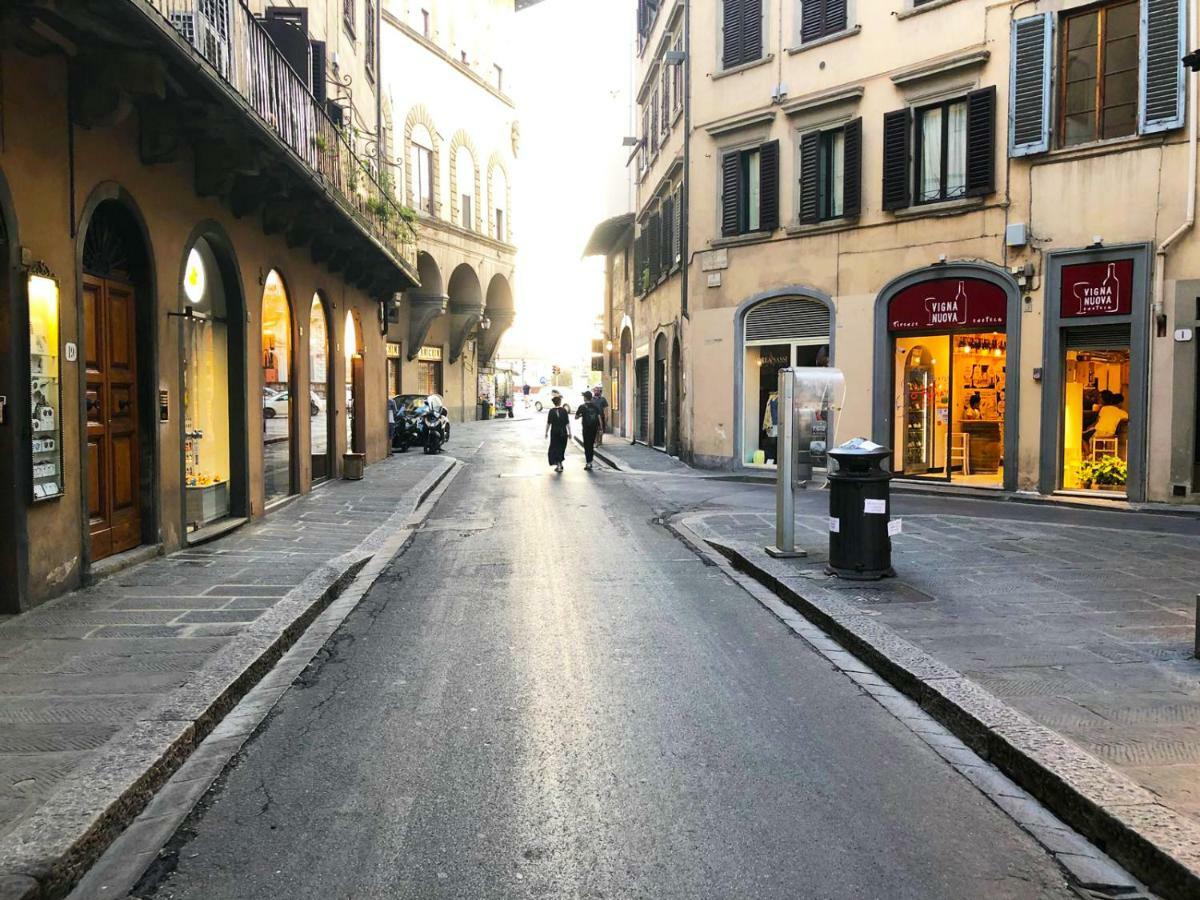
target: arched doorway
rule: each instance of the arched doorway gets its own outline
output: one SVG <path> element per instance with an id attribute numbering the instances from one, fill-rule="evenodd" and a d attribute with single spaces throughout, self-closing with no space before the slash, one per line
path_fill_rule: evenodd
<path id="1" fill-rule="evenodd" d="M 83 241 L 81 261 L 83 387 L 85 399 L 84 453 L 86 474 L 85 494 L 88 519 L 89 561 L 94 562 L 131 549 L 156 536 L 156 461 L 153 419 L 154 363 L 154 322 L 151 259 L 141 224 L 119 191 L 116 196 L 101 200 L 92 210 Z"/>
<path id="2" fill-rule="evenodd" d="M 665 333 L 660 333 L 655 341 L 654 363 L 653 446 L 662 449 L 666 449 L 667 409 L 667 339 Z"/>
<path id="3" fill-rule="evenodd" d="M 313 295 L 309 320 L 309 377 L 311 401 L 316 411 L 311 414 L 310 443 L 312 482 L 317 483 L 330 478 L 334 472 L 333 457 L 336 396 L 331 388 L 331 352 L 329 319 L 320 293 Z"/>
<path id="4" fill-rule="evenodd" d="M 225 520 L 248 516 L 246 419 L 247 379 L 243 302 L 238 268 L 227 239 L 219 231 L 201 227 L 188 245 L 180 287 L 182 312 L 173 314 L 182 321 L 182 373 L 183 417 L 182 440 L 184 487 L 184 528 L 191 541 L 202 540 Z"/>
<path id="5" fill-rule="evenodd" d="M 10 587 L 0 593 L 0 614 L 14 614 L 20 611 L 27 597 L 27 557 L 26 502 L 29 490 L 26 474 L 17 470 L 19 428 L 0 428 L 0 471 L 9 474 L 0 480 L 0 583 Z M 0 393 L 13 398 L 19 396 L 17 386 L 22 378 L 24 366 L 18 364 L 22 330 L 19 326 L 17 278 L 20 240 L 5 177 L 0 171 Z"/>
<path id="6" fill-rule="evenodd" d="M 311 413 L 312 400 L 297 393 L 294 375 L 291 307 L 287 291 L 279 272 L 272 270 L 267 277 L 262 298 L 261 325 L 262 410 L 263 478 L 265 504 L 269 506 L 294 492 L 294 445 L 299 417 Z"/>
<path id="7" fill-rule="evenodd" d="M 790 287 L 751 297 L 739 307 L 735 318 L 736 366 L 735 373 L 738 383 L 735 392 L 740 426 L 734 438 L 738 464 L 746 466 L 775 466 L 778 447 L 778 378 L 781 368 L 825 366 L 830 364 L 833 329 L 833 304 L 827 297 L 801 287 Z"/>
<path id="8" fill-rule="evenodd" d="M 680 456 L 682 444 L 681 433 L 681 356 L 678 335 L 672 341 L 670 368 L 670 451 L 672 455 Z"/>
<path id="9" fill-rule="evenodd" d="M 633 434 L 634 396 L 633 386 L 632 331 L 628 326 L 622 330 L 620 347 L 621 361 L 619 372 L 619 380 L 620 401 L 622 409 L 620 435 L 629 439 Z"/>
<path id="10" fill-rule="evenodd" d="M 347 311 L 344 327 L 343 350 L 344 356 L 347 452 L 358 453 L 365 453 L 366 442 L 365 435 L 365 372 L 360 328 L 352 311 Z"/>

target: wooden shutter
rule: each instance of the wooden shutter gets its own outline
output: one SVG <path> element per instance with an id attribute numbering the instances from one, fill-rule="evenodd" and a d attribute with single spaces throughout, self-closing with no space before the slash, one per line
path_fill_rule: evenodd
<path id="1" fill-rule="evenodd" d="M 644 223 L 634 243 L 634 276 L 633 281 L 635 294 L 641 296 L 644 292 L 644 281 L 642 276 L 646 253 L 646 227 Z"/>
<path id="2" fill-rule="evenodd" d="M 995 191 L 995 122 L 996 91 L 995 85 L 968 93 L 967 98 L 966 194 L 966 196 L 984 196 Z"/>
<path id="3" fill-rule="evenodd" d="M 661 273 L 661 217 L 659 213 L 654 213 L 650 219 L 649 257 L 650 277 L 650 284 L 652 288 L 657 282 Z"/>
<path id="4" fill-rule="evenodd" d="M 824 31 L 825 35 L 835 34 L 845 30 L 848 24 L 847 13 L 847 0 L 825 0 Z"/>
<path id="5" fill-rule="evenodd" d="M 1009 155 L 1016 157 L 1046 152 L 1050 149 L 1051 120 L 1052 74 L 1054 58 L 1053 34 L 1054 30 L 1054 17 L 1050 12 L 1019 19 L 1013 25 L 1011 35 L 1010 91 L 1009 106 Z"/>
<path id="6" fill-rule="evenodd" d="M 310 56 L 311 62 L 310 85 L 314 98 L 323 106 L 327 99 L 326 66 L 326 41 L 310 41 L 311 52 Z"/>
<path id="7" fill-rule="evenodd" d="M 799 221 L 803 224 L 812 224 L 818 222 L 820 218 L 819 189 L 820 132 L 811 132 L 802 135 L 800 143 L 800 210 Z"/>
<path id="8" fill-rule="evenodd" d="M 808 43 L 817 39 L 825 34 L 825 19 L 828 0 L 803 0 L 801 8 L 801 43 Z"/>
<path id="9" fill-rule="evenodd" d="M 862 174 L 862 118 L 857 118 L 844 125 L 844 148 L 842 215 L 846 218 L 855 218 L 861 216 Z"/>
<path id="10" fill-rule="evenodd" d="M 1139 62 L 1139 134 L 1151 134 L 1184 126 L 1184 106 L 1186 95 L 1184 68 L 1179 60 L 1185 53 L 1184 39 L 1187 20 L 1186 0 L 1142 0 L 1141 7 Z"/>
<path id="11" fill-rule="evenodd" d="M 763 23 L 762 0 L 742 0 L 741 27 L 741 36 L 740 40 L 741 56 L 740 62 L 744 64 L 760 59 L 763 54 Z"/>
<path id="12" fill-rule="evenodd" d="M 743 29 L 742 16 L 744 0 L 723 0 L 723 38 L 722 67 L 726 69 L 734 67 L 740 64 L 742 60 L 742 45 L 741 41 Z"/>
<path id="13" fill-rule="evenodd" d="M 883 130 L 883 210 L 895 210 L 908 207 L 911 201 L 909 167 L 911 129 L 910 124 L 911 117 L 908 108 L 884 114 Z"/>
<path id="14" fill-rule="evenodd" d="M 669 272 L 672 260 L 671 251 L 674 241 L 673 227 L 674 221 L 673 196 L 667 196 L 662 202 L 662 235 L 660 251 L 660 264 L 663 272 Z"/>
<path id="15" fill-rule="evenodd" d="M 681 262 L 682 252 L 682 234 L 681 230 L 682 220 L 681 212 L 682 200 L 682 190 L 680 189 L 675 192 L 673 203 L 674 222 L 673 223 L 673 243 L 671 257 L 673 265 Z"/>
<path id="16" fill-rule="evenodd" d="M 760 149 L 760 229 L 764 231 L 772 231 L 779 227 L 779 142 L 775 140 L 762 145 Z"/>
<path id="17" fill-rule="evenodd" d="M 733 236 L 740 233 L 741 225 L 741 154 L 737 150 L 725 154 L 722 159 L 722 236 Z"/>

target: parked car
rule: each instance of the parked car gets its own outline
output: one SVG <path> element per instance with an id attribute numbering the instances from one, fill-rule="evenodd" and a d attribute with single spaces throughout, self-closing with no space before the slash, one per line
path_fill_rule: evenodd
<path id="1" fill-rule="evenodd" d="M 289 391 L 273 391 L 268 388 L 264 388 L 264 417 L 269 419 L 277 416 L 284 417 L 288 416 Z M 319 414 L 323 407 L 322 401 L 315 393 L 310 391 L 310 415 L 315 416 Z"/>

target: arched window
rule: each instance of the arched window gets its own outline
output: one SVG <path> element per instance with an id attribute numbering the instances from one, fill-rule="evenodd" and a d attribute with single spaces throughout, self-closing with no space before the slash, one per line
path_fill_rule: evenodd
<path id="1" fill-rule="evenodd" d="M 475 194 L 475 165 L 470 151 L 466 146 L 461 146 L 457 149 L 455 161 L 456 184 L 459 195 L 459 220 L 457 224 L 466 229 L 474 230 L 476 201 Z"/>
<path id="2" fill-rule="evenodd" d="M 435 215 L 433 166 L 434 164 L 433 139 L 428 129 L 423 125 L 418 124 L 412 128 L 411 147 L 409 165 L 409 176 L 411 183 L 413 204 L 416 209 L 431 216 Z"/>

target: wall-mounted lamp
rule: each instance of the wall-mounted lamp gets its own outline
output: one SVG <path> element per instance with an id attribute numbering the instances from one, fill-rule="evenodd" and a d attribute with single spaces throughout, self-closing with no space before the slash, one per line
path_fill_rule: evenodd
<path id="1" fill-rule="evenodd" d="M 1103 239 L 1101 235 L 1093 235 L 1092 239 L 1091 248 L 1098 248 L 1103 246 Z"/>
<path id="2" fill-rule="evenodd" d="M 610 339 L 605 342 L 606 351 L 611 352 L 614 347 L 614 342 Z"/>
<path id="3" fill-rule="evenodd" d="M 622 147 L 634 147 L 640 145 L 640 139 L 632 136 L 627 136 L 622 139 Z"/>
<path id="4" fill-rule="evenodd" d="M 479 328 L 481 331 L 485 331 L 489 330 L 492 324 L 490 318 L 484 316 L 479 323 Z"/>
<path id="5" fill-rule="evenodd" d="M 686 61 L 686 52 L 681 50 L 669 50 L 664 53 L 663 60 L 666 63 L 672 65 L 679 65 Z"/>

